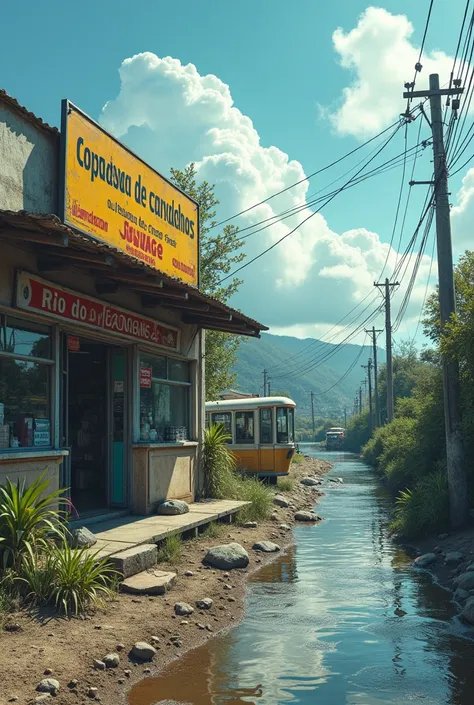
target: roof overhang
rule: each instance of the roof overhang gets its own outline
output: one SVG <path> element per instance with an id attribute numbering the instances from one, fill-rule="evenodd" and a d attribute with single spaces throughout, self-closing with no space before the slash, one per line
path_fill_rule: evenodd
<path id="1" fill-rule="evenodd" d="M 0 210 L 0 241 L 35 251 L 39 273 L 60 272 L 71 267 L 84 271 L 93 277 L 98 294 L 114 293 L 123 288 L 134 291 L 140 296 L 143 307 L 148 309 L 163 308 L 179 312 L 183 322 L 201 328 L 252 337 L 257 337 L 268 328 L 192 286 L 158 271 L 136 259 L 107 244 L 81 234 L 66 226 L 55 214 L 36 214 L 24 211 L 14 211 Z"/>

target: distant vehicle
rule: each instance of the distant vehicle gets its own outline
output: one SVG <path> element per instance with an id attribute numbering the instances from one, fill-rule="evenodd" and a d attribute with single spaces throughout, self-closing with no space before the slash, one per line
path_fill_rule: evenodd
<path id="1" fill-rule="evenodd" d="M 255 398 L 230 399 L 205 402 L 206 426 L 221 423 L 230 437 L 229 446 L 235 456 L 238 468 L 258 477 L 267 479 L 271 484 L 276 484 L 277 477 L 288 475 L 291 461 L 295 452 L 294 431 L 294 412 L 296 405 L 294 401 L 285 397 L 259 397 Z"/>
<path id="2" fill-rule="evenodd" d="M 332 427 L 327 430 L 326 435 L 326 450 L 335 450 L 343 448 L 345 433 L 345 429 L 341 427 Z"/>

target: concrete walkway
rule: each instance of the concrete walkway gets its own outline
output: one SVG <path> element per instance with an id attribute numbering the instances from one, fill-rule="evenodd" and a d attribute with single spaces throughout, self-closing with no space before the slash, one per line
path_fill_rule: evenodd
<path id="1" fill-rule="evenodd" d="M 187 532 L 214 521 L 228 517 L 230 521 L 232 516 L 249 502 L 226 500 L 209 500 L 190 504 L 188 513 L 175 516 L 162 516 L 154 515 L 143 517 L 130 515 L 103 522 L 91 528 L 97 539 L 97 543 L 90 549 L 95 552 L 100 550 L 99 557 L 106 557 L 142 544 L 155 544 L 173 534 Z"/>

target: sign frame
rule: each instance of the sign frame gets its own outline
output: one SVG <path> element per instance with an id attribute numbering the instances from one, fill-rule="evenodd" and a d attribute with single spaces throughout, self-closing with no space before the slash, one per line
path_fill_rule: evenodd
<path id="1" fill-rule="evenodd" d="M 199 289 L 201 280 L 200 271 L 200 207 L 198 202 L 189 196 L 181 189 L 154 168 L 132 150 L 102 127 L 98 122 L 93 119 L 68 99 L 62 99 L 61 104 L 60 158 L 59 171 L 59 186 L 58 215 L 64 224 L 76 231 L 86 236 L 95 242 L 106 245 L 120 252 L 126 256 L 134 258 L 139 263 L 148 267 L 154 271 L 171 278 L 175 278 L 188 286 Z M 66 174 L 67 170 L 68 118 L 71 110 L 77 112 L 80 116 L 140 163 L 147 169 L 151 171 L 190 201 L 196 206 L 196 283 L 192 283 L 180 277 L 178 272 L 174 274 L 158 269 L 110 243 L 106 240 L 101 239 L 94 234 L 69 221 L 66 216 L 67 186 Z"/>
<path id="2" fill-rule="evenodd" d="M 72 325 L 101 334 L 128 341 L 133 344 L 144 345 L 165 350 L 180 354 L 181 331 L 176 326 L 156 320 L 122 307 L 68 288 L 23 270 L 17 270 L 15 278 L 14 307 L 17 310 L 31 313 L 58 321 L 64 325 Z M 102 309 L 103 319 L 92 323 L 82 318 L 70 317 L 59 310 L 53 311 L 34 306 L 30 307 L 30 301 L 25 305 L 21 305 L 25 280 L 32 281 L 43 287 L 53 290 L 53 297 L 49 300 L 54 302 L 55 294 L 63 293 L 66 298 L 76 297 L 78 308 L 81 303 L 89 305 L 99 311 Z M 105 320 L 107 312 L 111 315 L 114 322 L 116 316 L 129 317 L 131 325 L 135 318 L 135 325 L 148 325 L 155 329 L 165 329 L 173 333 L 177 342 L 173 345 L 168 345 L 133 334 L 128 331 L 121 331 L 115 330 L 115 324 L 106 325 Z"/>

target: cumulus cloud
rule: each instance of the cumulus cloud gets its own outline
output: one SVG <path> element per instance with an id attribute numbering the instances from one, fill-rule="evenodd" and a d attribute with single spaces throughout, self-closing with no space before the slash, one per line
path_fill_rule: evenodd
<path id="1" fill-rule="evenodd" d="M 453 250 L 456 256 L 466 249 L 473 249 L 473 233 L 474 211 L 474 168 L 470 168 L 462 180 L 462 185 L 457 195 L 457 204 L 452 207 L 451 214 L 451 218 L 453 242 Z"/>
<path id="2" fill-rule="evenodd" d="M 167 173 L 171 166 L 181 168 L 194 160 L 200 178 L 215 184 L 220 203 L 219 218 L 226 218 L 305 178 L 303 166 L 275 146 L 264 146 L 251 120 L 234 105 L 230 88 L 214 75 L 200 75 L 194 64 L 182 65 L 178 59 L 167 57 L 161 58 L 148 52 L 125 59 L 120 68 L 121 87 L 117 97 L 105 104 L 100 119 L 106 128 L 129 144 L 133 149 L 162 173 Z M 379 238 L 378 234 L 361 227 L 339 234 L 332 229 L 322 214 L 314 214 L 307 204 L 309 183 L 304 181 L 275 199 L 261 205 L 239 220 L 239 225 L 244 227 L 301 204 L 303 208 L 299 213 L 247 239 L 245 249 L 249 260 L 297 228 L 295 232 L 242 273 L 245 281 L 232 304 L 277 330 L 293 331 L 301 337 L 311 335 L 333 325 L 365 297 L 387 262 L 386 273 L 391 273 L 398 254 Z M 424 282 L 414 291 L 408 315 L 418 316 L 424 290 Z M 424 257 L 422 271 L 428 266 L 430 258 Z"/>
<path id="3" fill-rule="evenodd" d="M 407 106 L 402 97 L 405 82 L 413 80 L 414 68 L 419 56 L 419 48 L 412 41 L 413 25 L 405 15 L 394 15 L 382 8 L 370 7 L 360 16 L 357 26 L 346 33 L 341 27 L 333 33 L 333 46 L 338 55 L 341 67 L 350 71 L 353 77 L 352 83 L 343 90 L 340 105 L 329 118 L 339 134 L 363 138 L 375 134 L 393 122 Z M 440 50 L 423 53 L 421 61 L 423 68 L 417 79 L 417 89 L 427 88 L 429 73 L 439 73 L 441 85 L 449 80 L 453 59 Z"/>

